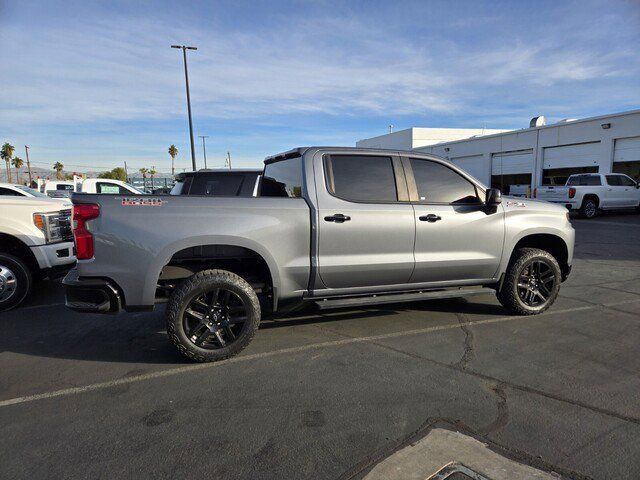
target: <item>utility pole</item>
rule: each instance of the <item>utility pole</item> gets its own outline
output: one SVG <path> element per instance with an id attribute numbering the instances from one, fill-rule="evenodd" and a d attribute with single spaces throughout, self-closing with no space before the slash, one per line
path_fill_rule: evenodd
<path id="1" fill-rule="evenodd" d="M 230 170 L 232 168 L 231 163 L 231 158 L 229 150 L 227 153 L 227 163 Z"/>
<path id="2" fill-rule="evenodd" d="M 29 180 L 29 187 L 31 187 L 32 183 L 32 175 L 30 167 L 29 155 L 28 150 L 29 152 L 29 148 L 26 144 L 25 146 L 26 158 L 28 170 Z"/>
<path id="3" fill-rule="evenodd" d="M 190 140 L 192 163 L 193 171 L 196 171 L 196 167 L 195 152 L 192 119 L 189 84 L 187 64 L 186 50 L 197 50 L 197 47 L 181 45 L 171 45 L 171 48 L 182 49 L 183 55 L 185 75 L 186 91 L 188 112 L 188 116 L 190 136 Z"/>
<path id="4" fill-rule="evenodd" d="M 129 182 L 129 179 L 127 165 L 126 161 L 124 161 L 124 165 L 126 181 Z"/>
<path id="5" fill-rule="evenodd" d="M 204 167 L 206 170 L 207 166 L 206 149 L 206 146 L 205 139 L 210 137 L 202 135 L 200 135 L 198 136 L 201 138 L 202 138 L 203 149 L 204 161 Z"/>

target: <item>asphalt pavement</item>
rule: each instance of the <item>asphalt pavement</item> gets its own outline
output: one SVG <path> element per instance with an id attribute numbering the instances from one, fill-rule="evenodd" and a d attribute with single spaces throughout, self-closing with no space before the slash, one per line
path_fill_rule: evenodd
<path id="1" fill-rule="evenodd" d="M 480 441 L 502 457 L 568 478 L 640 479 L 640 215 L 605 215 L 593 220 L 574 220 L 576 247 L 573 271 L 553 308 L 536 317 L 510 317 L 493 296 L 370 307 L 265 320 L 251 345 L 239 356 L 225 362 L 201 365 L 188 363 L 173 350 L 164 333 L 163 310 L 107 316 L 79 314 L 66 310 L 59 282 L 43 282 L 27 306 L 0 315 L 0 478 L 102 478 L 333 479 L 362 478 L 384 459 L 436 431 L 456 431 Z"/>

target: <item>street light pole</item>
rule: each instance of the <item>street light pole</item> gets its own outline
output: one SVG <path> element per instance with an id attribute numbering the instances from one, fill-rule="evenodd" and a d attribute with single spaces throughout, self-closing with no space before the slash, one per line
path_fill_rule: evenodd
<path id="1" fill-rule="evenodd" d="M 184 66 L 185 72 L 186 92 L 187 100 L 188 114 L 190 137 L 191 154 L 192 160 L 192 165 L 193 171 L 196 171 L 196 167 L 195 152 L 191 109 L 189 84 L 187 63 L 186 50 L 197 50 L 197 47 L 188 46 L 182 45 L 171 45 L 171 49 L 172 48 L 182 49 L 183 53 Z"/>
<path id="2" fill-rule="evenodd" d="M 29 180 L 29 187 L 33 186 L 32 185 L 32 175 L 30 166 L 29 155 L 29 146 L 25 145 L 26 158 L 28 170 Z"/>
<path id="3" fill-rule="evenodd" d="M 198 136 L 202 139 L 203 149 L 204 163 L 204 167 L 206 170 L 207 166 L 206 147 L 205 139 L 210 137 L 202 135 L 200 135 Z"/>

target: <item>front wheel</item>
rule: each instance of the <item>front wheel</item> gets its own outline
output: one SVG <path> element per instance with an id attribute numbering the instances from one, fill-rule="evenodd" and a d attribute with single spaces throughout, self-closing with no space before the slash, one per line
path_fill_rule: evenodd
<path id="1" fill-rule="evenodd" d="M 557 261 L 548 251 L 532 248 L 522 248 L 515 251 L 506 272 L 502 287 L 497 294 L 498 299 L 501 303 L 510 313 L 518 315 L 529 315 L 538 314 L 546 310 L 554 303 L 559 291 L 561 280 L 561 271 Z"/>
<path id="2" fill-rule="evenodd" d="M 253 289 L 244 279 L 233 273 L 222 270 L 204 270 L 193 275 L 181 283 L 173 292 L 167 306 L 167 333 L 172 342 L 181 353 L 191 360 L 199 362 L 208 362 L 220 360 L 236 355 L 250 343 L 260 323 L 261 313 L 259 301 Z"/>
<path id="3" fill-rule="evenodd" d="M 29 268 L 21 259 L 12 255 L 4 253 L 0 253 L 0 311 L 8 310 L 17 306 L 27 297 L 32 287 L 33 281 Z"/>

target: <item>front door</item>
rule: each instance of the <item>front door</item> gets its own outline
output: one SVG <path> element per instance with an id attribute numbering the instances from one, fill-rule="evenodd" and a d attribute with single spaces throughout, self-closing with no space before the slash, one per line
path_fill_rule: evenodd
<path id="1" fill-rule="evenodd" d="M 640 202 L 640 189 L 638 189 L 635 181 L 629 177 L 625 175 L 620 175 L 620 183 L 623 189 L 624 207 L 635 207 L 639 206 Z"/>
<path id="2" fill-rule="evenodd" d="M 415 252 L 415 268 L 410 283 L 433 282 L 460 282 L 491 279 L 495 277 L 501 260 L 504 238 L 504 211 L 501 205 L 494 211 L 487 211 L 483 205 L 484 192 L 479 192 L 477 187 L 469 180 L 445 164 L 436 161 L 415 158 L 404 160 L 407 170 L 411 170 L 416 183 L 413 188 L 410 174 L 408 178 L 410 191 L 415 188 L 418 201 L 414 203 L 416 231 Z"/>
<path id="3" fill-rule="evenodd" d="M 386 155 L 344 155 L 324 155 L 321 171 L 316 171 L 316 184 L 318 200 L 318 272 L 323 285 L 331 289 L 396 285 L 408 282 L 414 267 L 413 248 L 415 232 L 414 211 L 406 196 L 406 183 L 399 159 Z"/>

